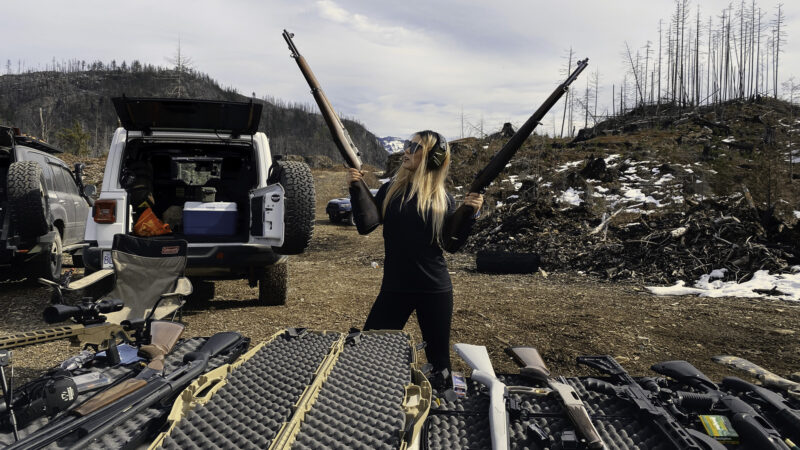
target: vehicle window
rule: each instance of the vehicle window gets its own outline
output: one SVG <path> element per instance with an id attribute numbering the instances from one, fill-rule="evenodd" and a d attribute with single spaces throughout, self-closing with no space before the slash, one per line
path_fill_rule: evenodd
<path id="1" fill-rule="evenodd" d="M 46 186 L 48 190 L 54 189 L 54 182 L 53 173 L 49 165 L 45 156 L 41 154 L 34 152 L 27 152 L 26 157 L 25 155 L 26 160 L 33 161 L 37 162 L 42 168 L 44 174 Z"/>
<path id="2" fill-rule="evenodd" d="M 64 178 L 64 182 L 66 187 L 66 192 L 73 194 L 80 195 L 76 184 L 73 177 L 69 170 L 64 167 L 59 165 L 53 168 L 58 167 L 59 171 Z"/>
<path id="3" fill-rule="evenodd" d="M 55 190 L 58 192 L 68 192 L 68 189 L 66 181 L 63 175 L 61 167 L 56 165 L 51 164 L 50 166 L 53 171 L 53 175 Z"/>

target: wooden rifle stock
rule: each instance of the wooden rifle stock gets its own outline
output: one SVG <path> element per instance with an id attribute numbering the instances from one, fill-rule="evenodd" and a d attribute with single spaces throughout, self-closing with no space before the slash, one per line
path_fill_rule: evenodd
<path id="1" fill-rule="evenodd" d="M 146 386 L 149 378 L 161 373 L 164 368 L 164 356 L 170 353 L 182 334 L 185 326 L 175 322 L 161 321 L 152 321 L 151 326 L 151 344 L 142 346 L 139 353 L 150 358 L 150 363 L 140 373 L 136 378 L 127 380 L 113 387 L 94 396 L 73 410 L 74 414 L 81 416 L 85 416 L 110 404 Z"/>
<path id="2" fill-rule="evenodd" d="M 546 381 L 550 376 L 550 372 L 537 349 L 532 347 L 519 346 L 517 347 L 509 347 L 504 350 L 521 368 L 520 373 L 521 375 L 541 381 Z"/>
<path id="3" fill-rule="evenodd" d="M 283 36 L 291 50 L 291 57 L 295 59 L 301 72 L 311 89 L 312 94 L 328 127 L 337 148 L 349 167 L 361 170 L 360 154 L 343 124 L 334 110 L 307 62 L 297 49 L 292 39 L 294 35 L 284 29 Z M 349 190 L 353 207 L 354 219 L 359 234 L 367 234 L 376 228 L 380 222 L 379 210 L 364 180 L 350 184 Z"/>
<path id="4" fill-rule="evenodd" d="M 516 152 L 530 135 L 548 112 L 568 89 L 569 86 L 588 65 L 588 58 L 578 62 L 576 68 L 565 81 L 560 84 L 556 89 L 523 125 L 517 131 L 507 142 L 503 147 L 476 176 L 467 192 L 483 193 L 489 185 L 502 171 Z M 456 214 L 443 229 L 444 243 L 444 248 L 449 251 L 455 251 L 459 246 L 459 232 L 465 220 L 476 213 L 473 208 L 463 204 L 456 210 Z"/>

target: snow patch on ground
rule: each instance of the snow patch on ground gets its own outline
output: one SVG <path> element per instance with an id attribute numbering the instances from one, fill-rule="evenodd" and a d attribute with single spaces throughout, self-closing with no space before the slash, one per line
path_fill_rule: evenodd
<path id="1" fill-rule="evenodd" d="M 568 188 L 559 198 L 558 196 L 558 201 L 562 203 L 566 203 L 575 206 L 579 206 L 582 202 L 580 196 L 583 192 L 572 188 Z"/>
<path id="2" fill-rule="evenodd" d="M 576 167 L 584 162 L 585 161 L 581 160 L 579 161 L 575 161 L 566 163 L 561 166 L 559 166 L 556 170 L 557 173 L 563 172 L 570 169 L 571 168 Z"/>
<path id="3" fill-rule="evenodd" d="M 757 298 L 776 298 L 793 301 L 800 301 L 800 266 L 793 266 L 791 274 L 770 274 L 765 270 L 758 270 L 749 281 L 738 284 L 734 281 L 722 282 L 726 269 L 713 270 L 710 274 L 702 275 L 693 287 L 686 287 L 683 280 L 678 281 L 675 285 L 666 287 L 645 287 L 652 293 L 656 295 L 697 295 L 701 297 L 734 297 Z M 769 291 L 773 291 L 775 295 L 766 294 Z"/>

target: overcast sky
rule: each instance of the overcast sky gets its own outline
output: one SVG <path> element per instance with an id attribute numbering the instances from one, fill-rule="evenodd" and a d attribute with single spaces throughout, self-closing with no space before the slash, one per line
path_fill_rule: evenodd
<path id="1" fill-rule="evenodd" d="M 138 61 L 167 66 L 180 40 L 183 54 L 191 58 L 193 67 L 243 94 L 269 95 L 289 102 L 312 103 L 313 99 L 280 34 L 284 27 L 295 34 L 295 43 L 310 65 L 337 112 L 359 121 L 378 136 L 405 136 L 430 127 L 453 139 L 462 135 L 462 119 L 491 133 L 507 122 L 520 126 L 563 78 L 570 46 L 578 58 L 590 58 L 589 67 L 575 84 L 583 90 L 591 72 L 600 72 L 600 112 L 610 107 L 612 84 L 619 85 L 628 67 L 623 58 L 626 41 L 634 53 L 649 41 L 657 53 L 659 19 L 666 29 L 675 7 L 675 0 L 547 0 L 433 1 L 411 0 L 388 2 L 364 0 L 218 1 L 208 0 L 114 1 L 6 0 L 0 52 L 1 73 L 5 73 L 5 61 L 24 61 L 27 67 L 42 67 L 55 59 Z M 793 75 L 800 79 L 800 20 L 795 2 L 784 2 L 786 40 L 779 77 L 783 82 Z M 713 15 L 715 28 L 728 0 L 691 1 L 692 18 L 699 3 L 702 23 L 707 24 L 709 15 Z M 765 22 L 774 20 L 778 0 L 761 0 L 755 5 L 766 11 Z M 543 122 L 544 131 L 553 132 L 552 114 Z"/>

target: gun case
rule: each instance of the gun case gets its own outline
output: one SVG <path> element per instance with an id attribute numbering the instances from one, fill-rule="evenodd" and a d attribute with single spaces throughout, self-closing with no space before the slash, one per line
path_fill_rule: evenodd
<path id="1" fill-rule="evenodd" d="M 147 409 L 120 426 L 115 428 L 101 439 L 88 446 L 89 449 L 110 449 L 136 448 L 151 441 L 153 437 L 165 423 L 174 398 L 168 398 L 161 403 Z M 113 380 L 118 380 L 136 373 L 143 368 L 143 361 L 110 366 L 104 362 L 102 358 L 96 358 L 86 367 L 73 370 L 72 375 L 77 376 L 92 374 L 98 374 Z M 188 354 L 199 350 L 208 339 L 207 337 L 194 337 L 179 341 L 164 360 L 164 374 L 168 375 L 182 366 L 184 357 Z M 238 342 L 208 361 L 207 370 L 212 370 L 235 360 L 246 351 L 249 345 L 249 339 L 241 338 Z M 50 421 L 45 416 L 31 422 L 19 431 L 20 440 L 36 432 Z M 10 429 L 4 429 L 0 434 L 0 448 L 15 443 Z M 96 394 L 100 390 L 91 390 L 78 394 L 70 409 L 75 407 Z M 64 448 L 70 446 L 70 442 L 74 441 L 75 436 L 67 436 L 47 448 Z M 136 352 L 136 347 L 131 351 Z"/>
<path id="2" fill-rule="evenodd" d="M 186 389 L 174 405 L 168 420 L 168 429 L 154 440 L 150 448 L 179 449 L 204 448 L 337 449 L 402 449 L 419 446 L 421 431 L 431 400 L 430 384 L 419 369 L 412 341 L 406 333 L 398 331 L 373 331 L 344 334 L 321 331 L 288 329 L 254 348 L 237 361 L 207 374 Z"/>

